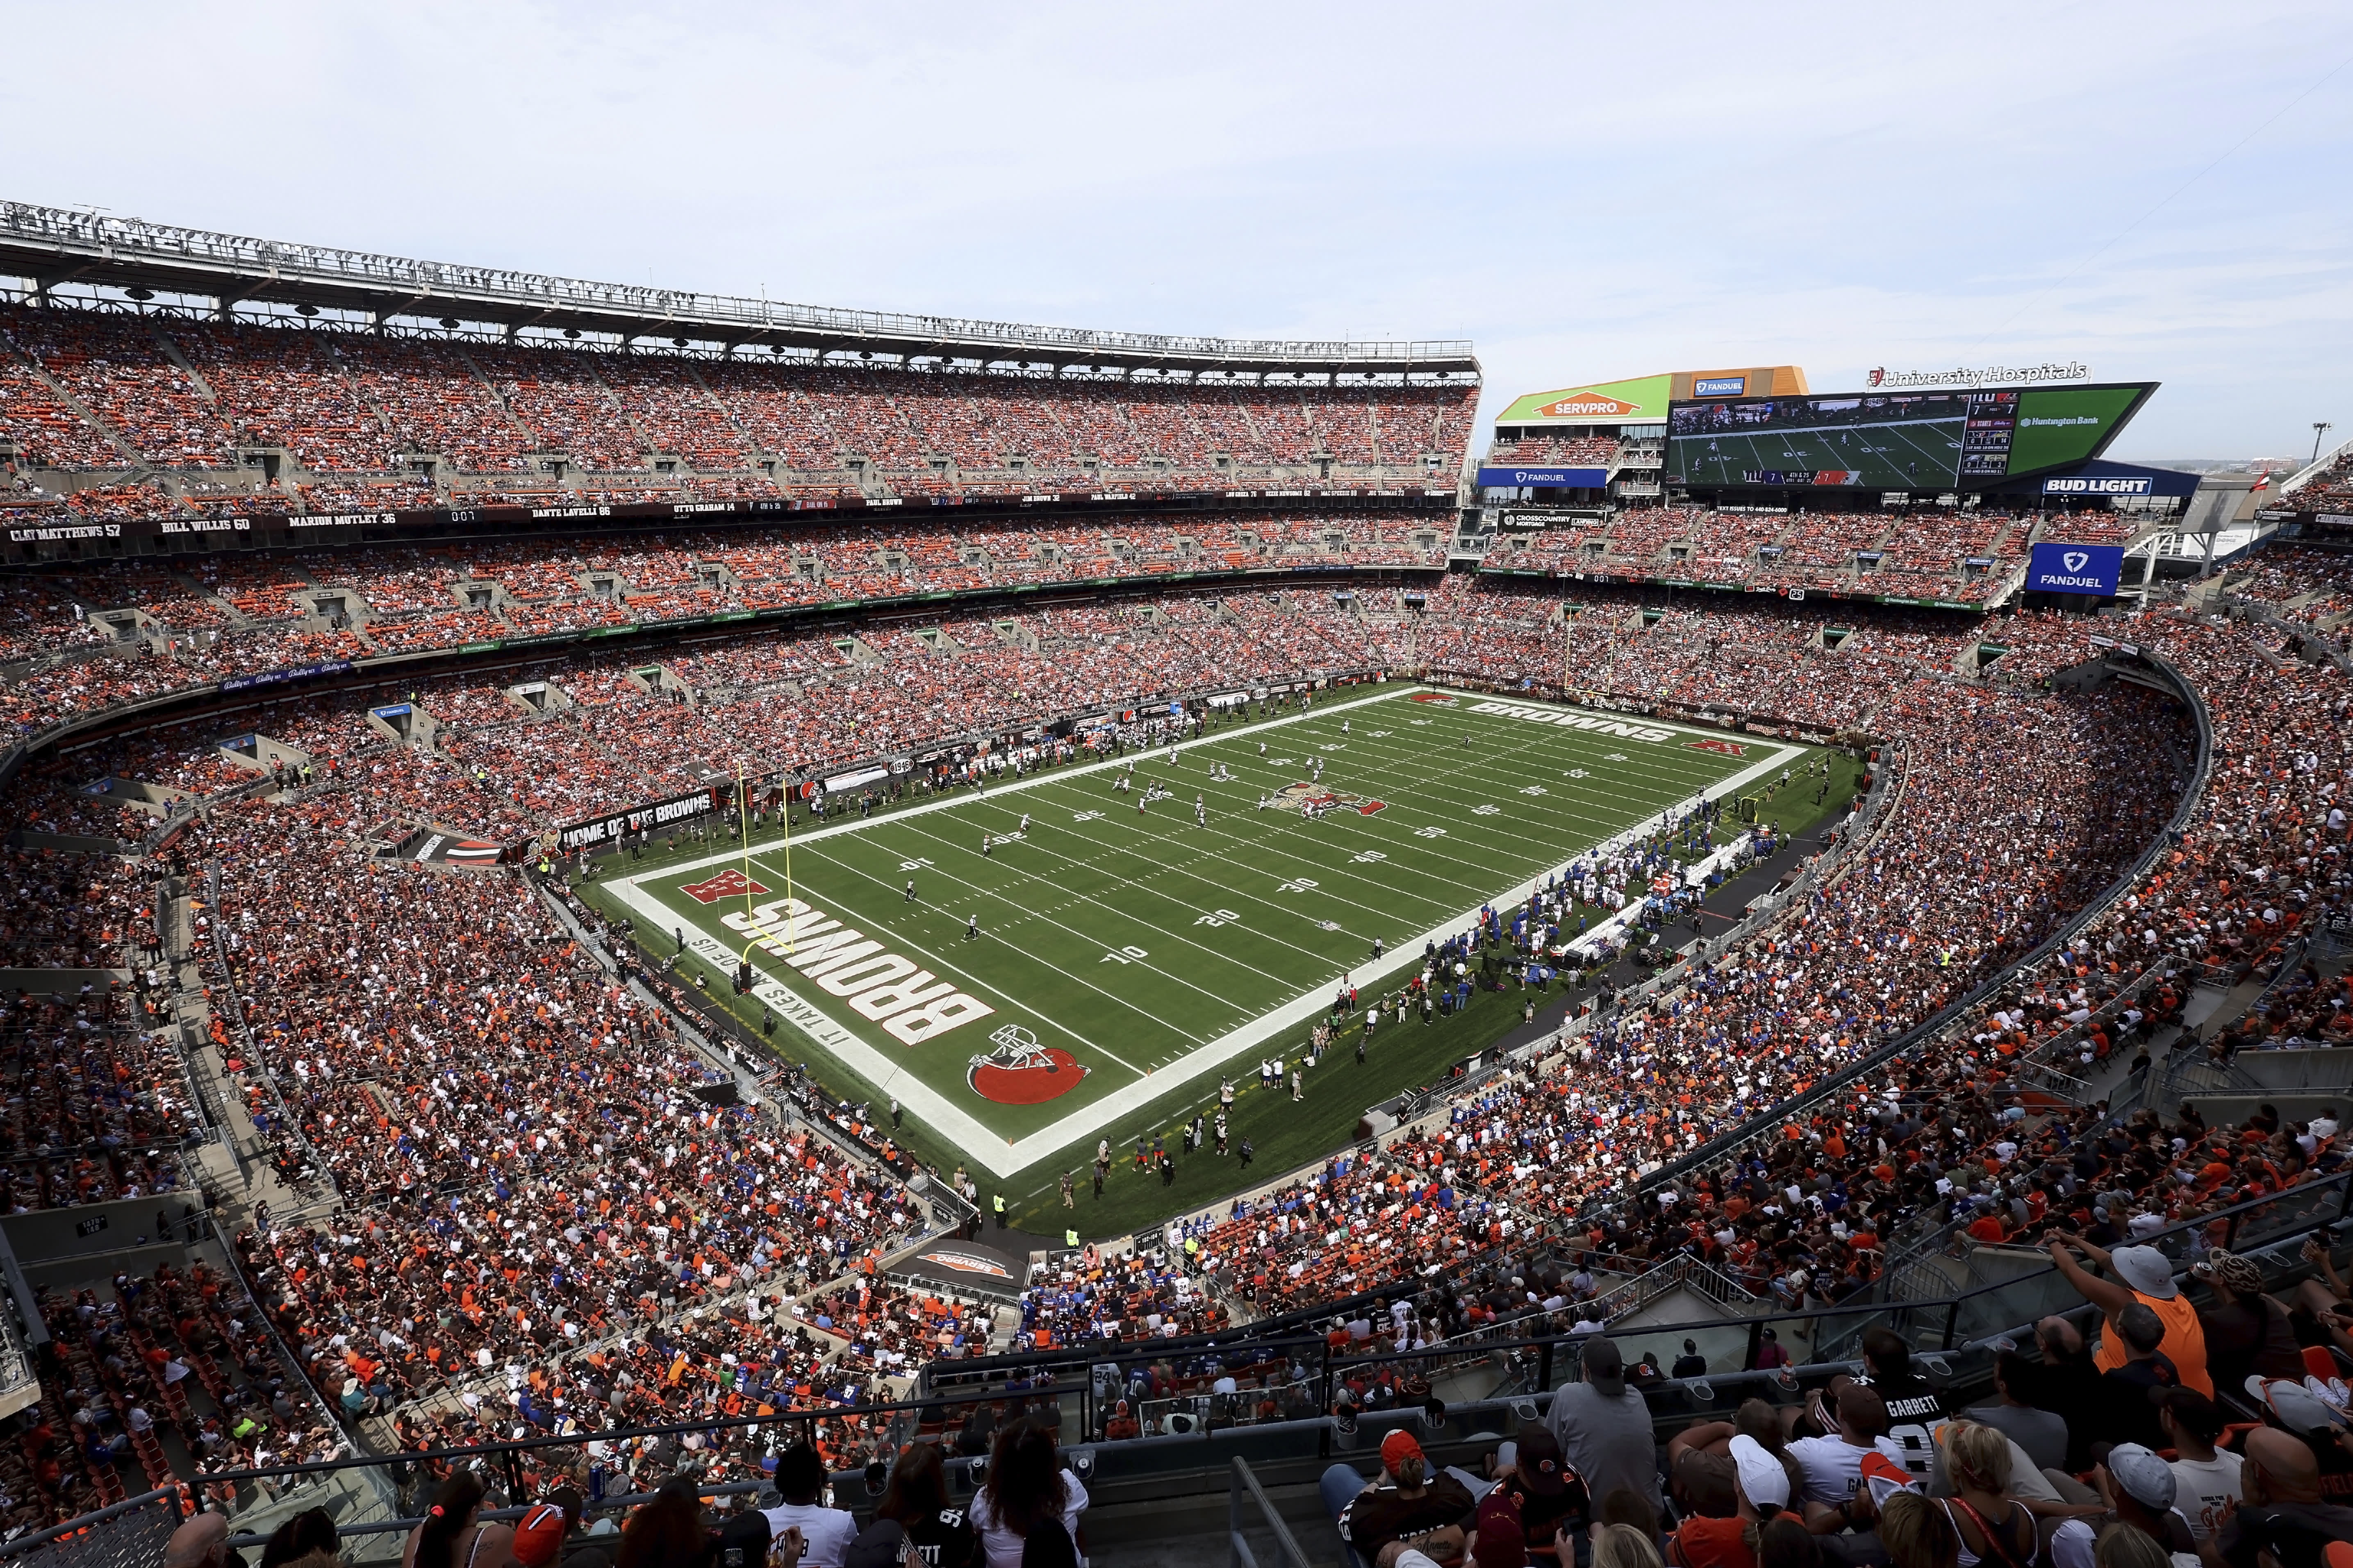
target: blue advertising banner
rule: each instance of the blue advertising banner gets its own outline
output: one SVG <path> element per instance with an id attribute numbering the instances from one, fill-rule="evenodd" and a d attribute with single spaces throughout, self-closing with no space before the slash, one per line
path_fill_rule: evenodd
<path id="1" fill-rule="evenodd" d="M 2042 542 L 2033 545 L 2024 588 L 2028 591 L 2086 594 L 2113 596 L 2118 585 L 2124 553 L 2123 546 Z"/>
<path id="2" fill-rule="evenodd" d="M 1599 468 L 1531 467 L 1527 468 L 1483 467 L 1479 468 L 1477 483 L 1483 488 L 1530 487 L 1564 488 L 1599 488 L 1607 484 L 1607 470 Z"/>

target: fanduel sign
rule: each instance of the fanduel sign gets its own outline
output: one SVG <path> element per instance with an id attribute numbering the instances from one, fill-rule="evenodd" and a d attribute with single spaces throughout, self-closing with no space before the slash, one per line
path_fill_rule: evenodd
<path id="1" fill-rule="evenodd" d="M 2048 383 L 2089 382 L 2091 374 L 2088 367 L 2080 362 L 2050 363 L 2026 367 L 1989 366 L 1979 368 L 1960 367 L 1935 372 L 1909 372 L 1875 368 L 1868 373 L 1868 385 L 1873 389 L 1957 386 L 1961 387 Z"/>
<path id="2" fill-rule="evenodd" d="M 1522 468 L 1482 467 L 1478 471 L 1478 484 L 1483 488 L 1544 487 L 1550 488 L 1599 488 L 1607 484 L 1607 470 L 1599 468 Z"/>
<path id="3" fill-rule="evenodd" d="M 2024 588 L 2029 591 L 2084 594 L 2113 596 L 2117 589 L 2125 551 L 2122 546 L 2042 542 L 2033 546 Z"/>

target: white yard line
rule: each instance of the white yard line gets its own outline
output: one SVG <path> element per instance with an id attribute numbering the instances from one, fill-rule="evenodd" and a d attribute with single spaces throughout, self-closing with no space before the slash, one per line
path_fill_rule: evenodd
<path id="1" fill-rule="evenodd" d="M 1101 1133 L 1120 1119 L 1324 1013 L 1330 1003 L 1322 987 L 1312 989 L 1188 1053 L 1172 1070 L 1154 1071 L 1018 1140 L 1003 1139 L 927 1082 L 754 964 L 754 996 L 877 1087 L 892 1094 L 929 1129 L 946 1136 L 994 1176 L 1007 1178 L 1079 1140 Z M 1541 875 L 1493 896 L 1389 951 L 1383 961 L 1361 968 L 1367 983 L 1419 964 L 1423 945 L 1448 940 L 1475 920 L 1480 907 L 1523 903 L 1543 884 Z M 673 878 L 716 865 L 741 865 L 741 850 L 635 876 L 609 885 L 614 896 L 659 931 L 676 915 L 638 883 L 653 877 Z M 1808 746 L 1750 741 L 1770 746 L 1769 754 L 1694 793 L 1700 799 L 1724 798 L 1801 755 Z M 885 817 L 813 830 L 804 839 L 884 825 L 901 816 L 968 803 L 974 796 L 960 795 Z M 698 930 L 687 944 L 723 975 L 733 973 L 738 954 Z M 1577 712 L 1627 723 L 1640 717 L 1514 698 L 1457 694 L 1466 702 L 1495 700 L 1551 711 Z M 998 793 L 1011 793 L 1076 774 L 1125 764 L 1117 759 L 1039 775 Z M 1641 837 L 1664 824 L 1680 801 L 1611 837 Z M 1721 732 L 1639 719 L 1644 726 L 1718 740 Z M 1409 687 L 1361 701 L 1388 700 L 1428 688 Z M 1335 710 L 1326 707 L 1272 723 L 1295 722 Z M 781 847 L 781 836 L 765 848 Z"/>

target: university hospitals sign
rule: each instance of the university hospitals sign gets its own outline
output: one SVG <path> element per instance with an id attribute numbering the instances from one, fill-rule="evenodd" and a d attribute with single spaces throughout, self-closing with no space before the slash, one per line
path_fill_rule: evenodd
<path id="1" fill-rule="evenodd" d="M 1934 371 L 1902 371 L 1879 367 L 1870 370 L 1866 378 L 1869 388 L 1876 390 L 1946 387 L 1976 388 L 1987 386 L 2076 383 L 2088 383 L 2092 377 L 2088 366 L 2080 362 L 2050 362 L 2025 367 L 1990 365 L 1979 368 L 1961 367 Z"/>

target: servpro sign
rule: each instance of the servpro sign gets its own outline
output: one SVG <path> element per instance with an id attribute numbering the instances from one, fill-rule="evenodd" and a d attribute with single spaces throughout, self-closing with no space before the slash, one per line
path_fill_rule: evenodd
<path id="1" fill-rule="evenodd" d="M 1514 401 L 1496 420 L 1502 426 L 1549 423 L 1610 425 L 1665 420 L 1671 394 L 1671 375 L 1662 374 L 1529 395 Z"/>

